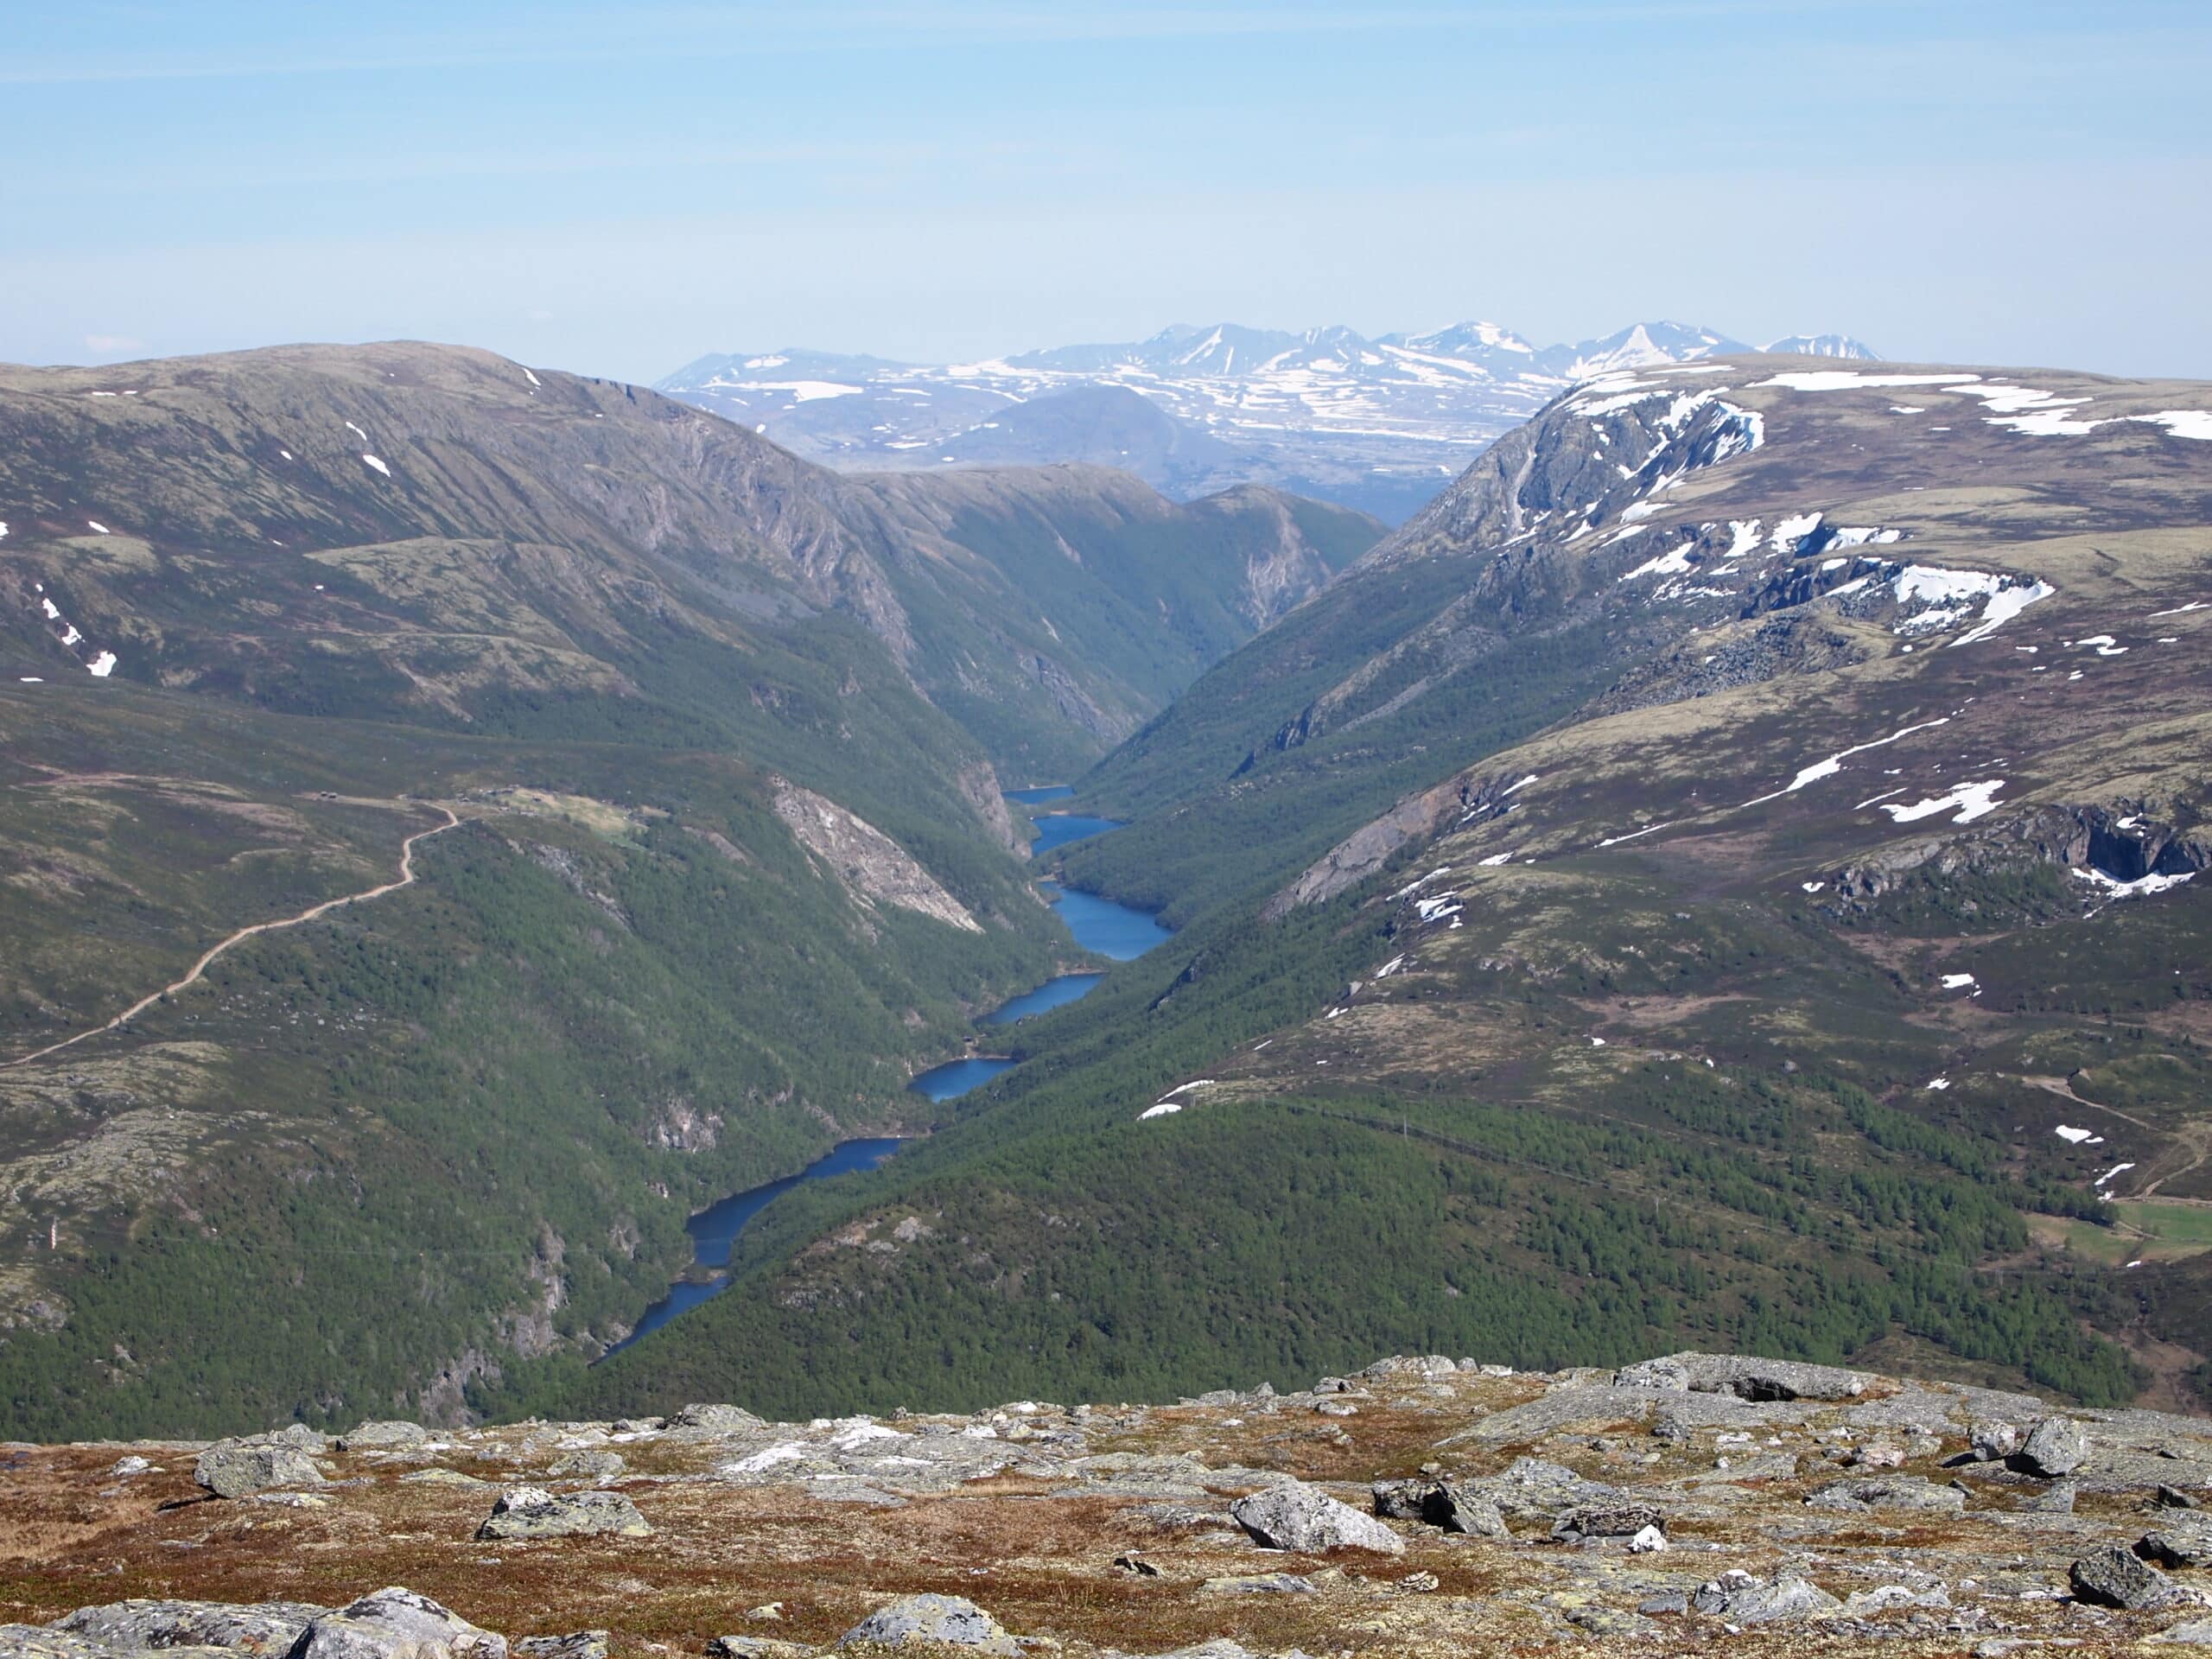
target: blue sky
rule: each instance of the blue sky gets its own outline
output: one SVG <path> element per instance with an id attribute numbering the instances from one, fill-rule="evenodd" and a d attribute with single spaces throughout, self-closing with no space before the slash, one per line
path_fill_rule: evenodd
<path id="1" fill-rule="evenodd" d="M 2062 4 L 1732 0 L 1153 3 L 469 4 L 10 3 L 0 25 L 0 359 L 84 362 L 314 339 L 429 338 L 479 343 L 536 363 L 651 380 L 702 352 L 808 345 L 929 360 L 1149 334 L 1172 321 L 1417 329 L 1484 316 L 1549 343 L 1666 315 L 1759 341 L 1790 330 L 1847 329 L 1892 356 L 2212 376 L 2212 5 L 2144 0 Z"/>

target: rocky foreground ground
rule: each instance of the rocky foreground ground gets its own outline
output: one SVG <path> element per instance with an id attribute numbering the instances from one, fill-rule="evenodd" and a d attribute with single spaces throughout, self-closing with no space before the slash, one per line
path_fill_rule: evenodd
<path id="1" fill-rule="evenodd" d="M 1618 1370 L 1529 1375 L 1450 1358 L 1395 1358 L 1294 1393 L 1226 1391 L 1168 1407 L 1012 1405 L 984 1414 L 769 1424 L 731 1406 L 694 1406 L 663 1420 L 442 1430 L 376 1422 L 331 1439 L 302 1429 L 209 1444 L 12 1446 L 1 1449 L 0 1654 L 107 1659 L 161 1649 L 188 1659 L 601 1659 L 609 1653 L 781 1656 L 875 1650 L 1201 1656 L 1499 1654 L 1580 1645 L 1608 1652 L 1677 1653 L 1719 1642 L 1747 1654 L 1897 1650 L 1990 1655 L 2212 1641 L 2211 1421 L 2137 1411 L 2063 1411 L 2023 1395 L 1779 1362 L 1684 1354 Z"/>

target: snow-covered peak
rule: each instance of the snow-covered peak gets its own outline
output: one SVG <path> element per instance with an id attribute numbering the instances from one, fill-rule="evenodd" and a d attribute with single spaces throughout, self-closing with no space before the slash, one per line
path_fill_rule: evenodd
<path id="1" fill-rule="evenodd" d="M 1602 340 L 1581 342 L 1574 348 L 1575 357 L 1564 372 L 1568 378 L 1585 379 L 1642 367 L 1693 361 L 1705 357 L 1748 352 L 1751 347 L 1703 327 L 1662 321 L 1635 324 Z"/>
<path id="2" fill-rule="evenodd" d="M 1792 334 L 1773 341 L 1762 349 L 1766 353 L 1872 361 L 1881 360 L 1879 355 L 1863 342 L 1840 333 Z"/>

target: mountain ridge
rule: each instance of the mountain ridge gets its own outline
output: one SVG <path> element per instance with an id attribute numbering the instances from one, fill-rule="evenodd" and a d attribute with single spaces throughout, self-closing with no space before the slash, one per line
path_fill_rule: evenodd
<path id="1" fill-rule="evenodd" d="M 1064 422 L 1032 460 L 1085 459 L 1128 466 L 1169 494 L 1184 498 L 1249 480 L 1357 506 L 1397 523 L 1436 493 L 1482 444 L 1527 417 L 1573 380 L 1634 366 L 1752 349 L 1701 326 L 1656 321 L 1573 345 L 1541 347 L 1496 323 L 1465 322 L 1421 334 L 1387 334 L 1371 340 L 1340 325 L 1290 333 L 1230 324 L 1169 326 L 1145 341 L 1049 347 L 969 364 L 923 365 L 806 350 L 703 356 L 656 385 L 671 395 L 771 431 L 803 454 L 842 468 L 893 466 L 921 469 L 964 464 L 1025 408 L 1076 391 L 1116 389 L 1147 398 L 1162 413 L 1154 431 L 1183 435 L 1132 448 L 1107 421 Z M 1819 337 L 1834 353 L 1871 359 L 1871 351 L 1842 335 Z"/>

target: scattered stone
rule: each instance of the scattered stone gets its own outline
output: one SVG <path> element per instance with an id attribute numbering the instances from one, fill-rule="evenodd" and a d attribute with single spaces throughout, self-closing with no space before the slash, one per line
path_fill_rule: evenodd
<path id="1" fill-rule="evenodd" d="M 320 1606 L 285 1602 L 245 1605 L 189 1600 L 135 1599 L 80 1608 L 52 1626 L 110 1648 L 134 1651 L 190 1647 L 221 1648 L 252 1656 L 281 1656 L 289 1652 L 311 1622 L 329 1610 Z"/>
<path id="2" fill-rule="evenodd" d="M 901 1597 L 871 1613 L 842 1638 L 839 1646 L 869 1641 L 891 1645 L 924 1642 L 971 1648 L 984 1652 L 1015 1656 L 1022 1651 L 1013 1637 L 983 1609 L 966 1599 L 932 1593 Z"/>
<path id="3" fill-rule="evenodd" d="M 1893 1445 L 1879 1443 L 1871 1443 L 1854 1448 L 1847 1459 L 1853 1466 L 1878 1469 L 1896 1469 L 1901 1467 L 1906 1459 L 1904 1449 Z"/>
<path id="4" fill-rule="evenodd" d="M 436 1602 L 404 1588 L 390 1587 L 372 1593 L 334 1612 L 321 1614 L 308 1624 L 288 1659 L 506 1659 L 509 1647 L 505 1638 L 470 1624 Z"/>
<path id="5" fill-rule="evenodd" d="M 1256 1542 L 1267 1548 L 1300 1551 L 1321 1551 L 1341 1547 L 1359 1548 L 1392 1554 L 1402 1554 L 1404 1543 L 1389 1527 L 1306 1484 L 1293 1479 L 1247 1496 L 1231 1504 L 1230 1515 Z"/>
<path id="6" fill-rule="evenodd" d="M 410 1471 L 400 1478 L 402 1483 L 461 1486 L 481 1486 L 490 1484 L 476 1477 L 461 1471 L 440 1467 Z"/>
<path id="7" fill-rule="evenodd" d="M 715 1637 L 706 1644 L 704 1651 L 714 1659 L 799 1659 L 814 1654 L 818 1650 L 810 1646 L 778 1638 L 733 1634 Z"/>
<path id="8" fill-rule="evenodd" d="M 1903 1585 L 1893 1584 L 1852 1593 L 1843 1603 L 1842 1612 L 1852 1617 L 1897 1610 L 1933 1611 L 1948 1610 L 1952 1604 L 1947 1589 L 1940 1585 L 1917 1591 Z"/>
<path id="9" fill-rule="evenodd" d="M 606 1630 L 592 1630 L 561 1635 L 519 1638 L 510 1644 L 512 1651 L 519 1659 L 609 1659 L 610 1632 Z"/>
<path id="10" fill-rule="evenodd" d="M 1569 1542 L 1586 1538 L 1631 1537 L 1647 1529 L 1664 1530 L 1665 1515 L 1658 1507 L 1648 1503 L 1618 1502 L 1578 1505 L 1557 1516 L 1552 1529 L 1552 1537 Z"/>
<path id="11" fill-rule="evenodd" d="M 2089 1447 L 2087 1434 L 2079 1424 L 2064 1417 L 2048 1417 L 2034 1425 L 2014 1459 L 2026 1472 L 2055 1478 L 2071 1473 L 2087 1460 Z"/>
<path id="12" fill-rule="evenodd" d="M 1826 1617 L 1840 1611 L 1841 1602 L 1801 1577 L 1783 1576 L 1768 1584 L 1757 1583 L 1724 1593 L 1715 1611 L 1731 1623 L 1745 1625 L 1790 1623 Z"/>
<path id="13" fill-rule="evenodd" d="M 1565 1614 L 1567 1623 L 1588 1634 L 1604 1639 L 1625 1639 L 1647 1638 L 1659 1635 L 1659 1628 L 1640 1615 L 1615 1608 L 1599 1605 L 1587 1605 L 1573 1609 Z"/>
<path id="14" fill-rule="evenodd" d="M 1888 1509 L 1961 1513 L 1966 1506 L 1966 1493 L 1950 1485 L 1937 1486 L 1921 1476 L 1892 1476 L 1842 1480 L 1818 1488 L 1805 1498 L 1806 1506 L 1818 1510 L 1845 1510 Z"/>
<path id="15" fill-rule="evenodd" d="M 289 1442 L 227 1440 L 216 1443 L 200 1454 L 194 1469 L 196 1484 L 222 1498 L 233 1499 L 269 1490 L 322 1485 L 324 1478 L 304 1452 Z"/>
<path id="16" fill-rule="evenodd" d="M 1287 1573 L 1275 1573 L 1224 1576 L 1206 1579 L 1202 1587 L 1210 1592 L 1240 1594 L 1309 1594 L 1316 1592 L 1316 1586 L 1306 1577 Z"/>
<path id="17" fill-rule="evenodd" d="M 2171 1567 L 2202 1568 L 2212 1565 L 2212 1516 L 2200 1512 L 2183 1511 L 2163 1522 L 2160 1527 L 2145 1535 L 2134 1547 L 2137 1554 Z"/>
<path id="18" fill-rule="evenodd" d="M 632 1537 L 651 1536 L 652 1529 L 626 1496 L 607 1491 L 588 1491 L 560 1496 L 536 1487 L 516 1487 L 503 1492 L 475 1535 L 480 1540 L 519 1540 L 605 1534 Z"/>
<path id="19" fill-rule="evenodd" d="M 547 1471 L 550 1478 L 579 1479 L 601 1484 L 619 1478 L 626 1471 L 626 1461 L 620 1453 L 604 1450 L 578 1450 L 566 1454 L 553 1463 Z"/>
<path id="20" fill-rule="evenodd" d="M 2125 1548 L 2111 1544 L 2075 1560 L 2069 1569 L 2069 1582 L 2076 1598 L 2086 1603 L 2136 1611 L 2164 1603 L 2173 1593 L 2173 1584 L 2163 1573 L 2144 1562 Z"/>
<path id="21" fill-rule="evenodd" d="M 2020 1448 L 2021 1433 L 2014 1424 L 2000 1421 L 1975 1421 L 1970 1428 L 1969 1440 L 1974 1459 L 1981 1461 L 2003 1461 L 2013 1456 Z"/>
<path id="22" fill-rule="evenodd" d="M 356 1452 L 363 1450 L 410 1448 L 423 1445 L 434 1438 L 429 1431 L 422 1426 L 410 1421 L 390 1421 L 365 1422 L 338 1439 L 334 1445 L 341 1451 Z"/>
<path id="23" fill-rule="evenodd" d="M 2178 1624 L 2146 1638 L 2148 1642 L 2203 1645 L 2212 1645 L 2212 1618 L 2203 1618 Z"/>
<path id="24" fill-rule="evenodd" d="M 1640 1615 L 1651 1616 L 1682 1615 L 1689 1611 L 1689 1599 L 1681 1592 L 1676 1592 L 1653 1596 L 1639 1603 L 1637 1610 Z"/>
<path id="25" fill-rule="evenodd" d="M 2156 1489 L 2156 1502 L 2161 1506 L 2182 1510 L 2195 1510 L 2202 1507 L 2199 1500 L 2191 1494 L 2169 1484 L 2162 1484 Z"/>
<path id="26" fill-rule="evenodd" d="M 2024 1512 L 2069 1515 L 2074 1513 L 2078 1491 L 2078 1484 L 2071 1480 L 2054 1481 L 2044 1491 L 2024 1498 L 2020 1506 Z"/>
<path id="27" fill-rule="evenodd" d="M 1872 1380 L 1865 1375 L 1833 1367 L 1745 1357 L 1684 1353 L 1629 1366 L 1615 1373 L 1614 1386 L 1729 1394 L 1753 1402 L 1837 1401 L 1859 1398 Z"/>
<path id="28" fill-rule="evenodd" d="M 749 1411 L 728 1404 L 696 1403 L 684 1406 L 667 1420 L 670 1428 L 702 1429 L 718 1433 L 733 1433 L 756 1431 L 766 1426 L 762 1420 Z"/>

